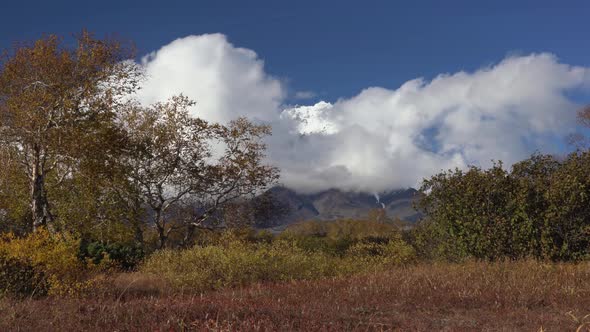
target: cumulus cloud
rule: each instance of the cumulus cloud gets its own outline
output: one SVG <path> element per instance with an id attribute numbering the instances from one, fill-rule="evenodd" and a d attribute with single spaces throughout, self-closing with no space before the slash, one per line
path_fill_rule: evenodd
<path id="1" fill-rule="evenodd" d="M 586 86 L 590 79 L 589 69 L 560 64 L 554 56 L 547 54 L 535 54 L 529 56 L 508 58 L 497 64 L 471 73 L 463 72 L 441 75 L 429 82 L 419 79 L 408 81 L 396 90 L 371 87 L 354 97 L 326 105 L 315 105 L 321 109 L 308 127 L 303 125 L 299 132 L 312 133 L 300 145 L 314 145 L 317 140 L 331 140 L 321 158 L 320 166 L 307 173 L 287 173 L 287 183 L 304 183 L 303 188 L 313 191 L 329 185 L 336 173 L 341 174 L 336 185 L 348 189 L 376 191 L 394 187 L 415 186 L 421 179 L 441 170 L 455 167 L 464 168 L 469 164 L 489 167 L 492 159 L 505 161 L 509 165 L 536 150 L 550 153 L 558 151 L 557 142 L 575 126 L 575 112 L 578 107 L 568 96 L 572 91 Z M 300 109 L 285 110 L 292 118 L 299 118 Z M 314 128 L 322 128 L 322 124 L 336 129 L 329 133 Z"/>
<path id="2" fill-rule="evenodd" d="M 326 135 L 334 134 L 339 131 L 335 123 L 330 118 L 330 111 L 334 105 L 325 101 L 321 101 L 311 106 L 298 106 L 286 109 L 282 112 L 281 117 L 283 119 L 290 119 L 296 121 L 296 131 L 291 133 L 308 134 L 328 134 Z"/>
<path id="3" fill-rule="evenodd" d="M 247 116 L 254 120 L 272 124 L 274 134 L 268 141 L 270 161 L 281 167 L 283 184 L 300 191 L 310 192 L 333 188 L 374 192 L 417 185 L 421 179 L 441 170 L 473 164 L 488 167 L 493 159 L 510 164 L 526 157 L 536 150 L 548 153 L 559 152 L 559 141 L 575 127 L 575 112 L 578 106 L 569 96 L 580 89 L 586 89 L 590 80 L 590 69 L 560 63 L 554 55 L 540 54 L 507 58 L 496 64 L 476 71 L 440 75 L 432 80 L 414 79 L 395 89 L 373 87 L 363 90 L 356 96 L 331 103 L 322 101 L 313 105 L 285 106 L 286 88 L 282 83 L 265 72 L 262 60 L 253 51 L 232 46 L 222 34 L 189 37 L 179 39 L 144 57 L 142 63 L 149 77 L 139 95 L 142 102 L 151 103 L 181 92 L 198 101 L 193 113 L 210 121 L 225 122 L 238 116 Z"/>
<path id="4" fill-rule="evenodd" d="M 211 121 L 226 122 L 240 115 L 259 121 L 269 121 L 275 118 L 285 97 L 285 90 L 280 81 L 264 73 L 264 64 L 253 50 L 235 47 L 221 34 L 205 34 L 207 35 L 191 36 L 178 39 L 143 57 L 141 61 L 146 73 L 146 79 L 138 95 L 141 102 L 148 104 L 166 99 L 176 94 L 183 93 L 198 103 L 193 111 L 195 115 Z"/>

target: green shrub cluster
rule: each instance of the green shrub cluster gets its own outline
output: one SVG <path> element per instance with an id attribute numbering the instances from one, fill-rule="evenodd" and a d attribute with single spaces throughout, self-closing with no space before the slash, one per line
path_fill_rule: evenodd
<path id="1" fill-rule="evenodd" d="M 143 248 L 135 244 L 121 243 L 108 243 L 101 241 L 81 241 L 78 255 L 81 260 L 90 260 L 93 264 L 98 265 L 107 261 L 113 265 L 124 270 L 133 270 L 142 261 L 145 256 L 145 252 Z"/>
<path id="2" fill-rule="evenodd" d="M 411 240 L 421 256 L 456 260 L 471 257 L 482 259 L 517 259 L 527 257 L 567 261 L 587 259 L 590 253 L 590 152 L 575 152 L 562 160 L 546 155 L 537 155 L 516 164 L 508 171 L 499 163 L 486 170 L 473 167 L 466 171 L 457 170 L 440 173 L 424 181 L 421 191 L 423 196 L 418 205 L 428 218 L 412 232 Z"/>

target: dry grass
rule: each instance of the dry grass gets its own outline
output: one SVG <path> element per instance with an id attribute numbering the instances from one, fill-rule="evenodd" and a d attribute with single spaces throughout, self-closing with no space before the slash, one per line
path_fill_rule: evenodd
<path id="1" fill-rule="evenodd" d="M 332 331 L 349 330 L 502 331 L 579 331 L 589 331 L 590 314 L 590 263 L 578 264 L 546 264 L 534 262 L 480 263 L 473 262 L 461 264 L 422 264 L 383 272 L 352 277 L 276 284 L 260 284 L 238 289 L 230 289 L 202 294 L 171 294 L 160 280 L 138 276 L 125 275 L 110 283 L 110 291 L 103 290 L 94 298 L 77 299 L 55 298 L 22 301 L 5 299 L 0 301 L 0 331 L 21 330 L 25 331 L 68 330 L 166 331 L 175 330 L 328 330 Z"/>

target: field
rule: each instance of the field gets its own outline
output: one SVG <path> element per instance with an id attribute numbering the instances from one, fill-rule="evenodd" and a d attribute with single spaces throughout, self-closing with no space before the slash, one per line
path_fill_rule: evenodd
<path id="1" fill-rule="evenodd" d="M 590 263 L 573 264 L 541 263 L 533 261 L 494 263 L 470 262 L 460 264 L 442 263 L 423 263 L 355 276 L 277 283 L 259 283 L 245 287 L 231 288 L 199 294 L 189 294 L 168 290 L 157 278 L 135 273 L 122 274 L 109 281 L 107 287 L 98 287 L 92 296 L 81 298 L 4 299 L 0 301 L 0 331 L 86 330 L 149 331 L 217 330 L 281 330 L 317 330 L 338 331 L 345 330 L 374 331 L 389 330 L 448 331 L 577 331 L 590 331 L 590 308 Z"/>

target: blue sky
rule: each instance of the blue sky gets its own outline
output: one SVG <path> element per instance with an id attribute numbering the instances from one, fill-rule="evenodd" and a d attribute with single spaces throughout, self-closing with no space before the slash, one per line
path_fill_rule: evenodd
<path id="1" fill-rule="evenodd" d="M 401 83 L 416 77 L 430 78 L 439 73 L 471 70 L 498 61 L 507 55 L 546 51 L 555 54 L 565 63 L 576 65 L 588 65 L 590 1 L 348 1 L 209 1 L 106 1 L 5 1 L 0 8 L 0 46 L 6 49 L 13 41 L 35 39 L 45 32 L 67 35 L 85 28 L 100 34 L 115 33 L 135 42 L 141 54 L 154 50 L 177 38 L 193 34 L 220 32 L 225 34 L 233 44 L 255 50 L 265 62 L 267 72 L 288 81 L 290 90 L 313 90 L 323 99 L 333 101 L 340 97 L 350 97 L 368 86 L 398 87 Z"/>
<path id="2" fill-rule="evenodd" d="M 68 36 L 85 28 L 101 36 L 113 34 L 135 43 L 147 77 L 137 97 L 144 104 L 164 100 L 174 94 L 184 93 L 198 103 L 190 112 L 209 121 L 225 122 L 239 116 L 271 124 L 274 132 L 268 140 L 268 160 L 282 169 L 282 183 L 297 190 L 310 192 L 333 188 L 373 192 L 418 185 L 422 179 L 442 170 L 473 164 L 484 167 L 491 165 L 491 160 L 502 160 L 508 166 L 527 157 L 534 151 L 562 154 L 570 149 L 563 140 L 576 129 L 576 111 L 590 100 L 589 1 L 306 1 L 184 1 L 170 0 L 161 2 L 104 0 L 84 2 L 78 1 L 5 1 L 0 8 L 0 48 L 9 48 L 14 41 L 33 40 L 50 33 Z M 297 92 L 310 92 L 311 98 L 296 98 Z"/>

